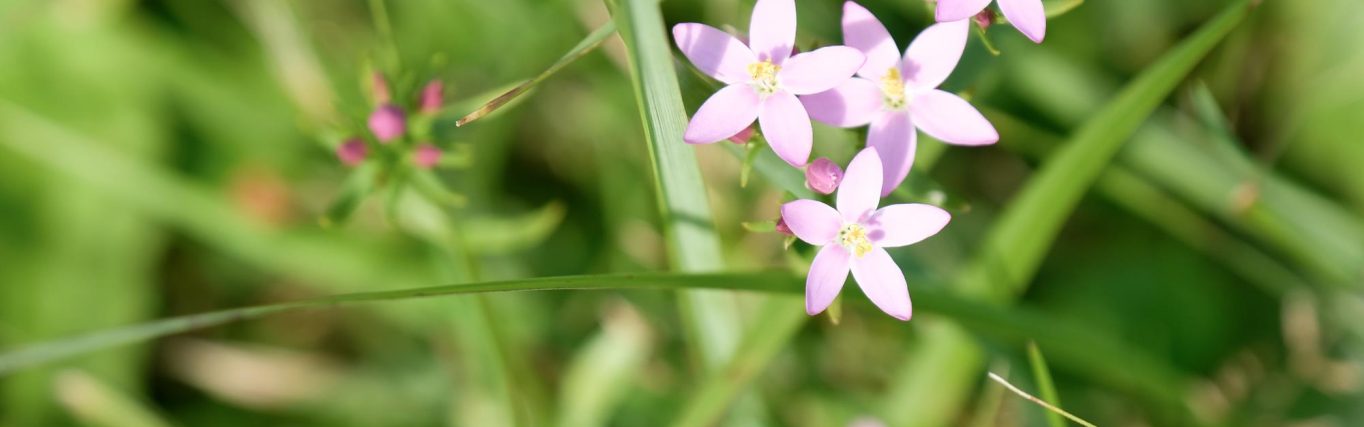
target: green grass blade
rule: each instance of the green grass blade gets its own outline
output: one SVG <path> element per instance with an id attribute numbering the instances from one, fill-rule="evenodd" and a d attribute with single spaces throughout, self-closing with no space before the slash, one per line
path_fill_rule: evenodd
<path id="1" fill-rule="evenodd" d="M 1045 359 L 1035 342 L 1028 342 L 1027 351 L 1029 363 L 1042 400 L 1058 408 L 1062 406 Z M 1046 411 L 1046 417 L 1051 427 L 1065 427 L 1065 423 L 1060 414 L 1052 411 Z"/>
<path id="2" fill-rule="evenodd" d="M 614 5 L 612 13 L 626 47 L 632 80 L 656 179 L 655 183 L 670 262 L 675 270 L 687 272 L 716 271 L 723 268 L 720 243 L 716 233 L 704 185 L 693 148 L 682 140 L 687 119 L 673 62 L 671 46 L 667 39 L 658 2 L 654 0 L 622 0 Z M 689 292 L 680 296 L 683 316 L 698 348 L 702 365 L 711 368 L 718 366 L 732 353 L 738 339 L 739 319 L 732 295 L 710 292 Z"/>
<path id="3" fill-rule="evenodd" d="M 157 411 L 130 395 L 83 371 L 73 370 L 63 372 L 57 377 L 56 384 L 57 398 L 70 413 L 84 425 L 106 427 L 167 427 L 171 426 Z"/>
<path id="4" fill-rule="evenodd" d="M 493 112 L 513 101 L 546 79 L 597 48 L 617 29 L 614 21 L 610 21 L 595 30 L 587 36 L 547 69 L 535 77 L 524 82 L 484 104 L 457 121 L 455 126 L 464 126 Z"/>
<path id="5" fill-rule="evenodd" d="M 651 334 L 647 324 L 634 310 L 623 304 L 610 312 L 604 321 L 602 330 L 580 350 L 569 365 L 560 388 L 558 407 L 560 411 L 557 426 L 562 427 L 587 427 L 608 425 L 611 410 L 626 397 L 636 378 L 643 371 L 653 346 Z"/>
<path id="6" fill-rule="evenodd" d="M 1069 214 L 1126 141 L 1156 108 L 1200 61 L 1248 15 L 1252 2 L 1241 0 L 1230 4 L 1222 12 L 1164 55 L 1127 85 L 1117 96 L 1080 127 L 1067 144 L 1047 160 L 1006 210 L 981 244 L 977 255 L 959 277 L 958 289 L 974 296 L 995 301 L 1010 301 L 1026 287 Z M 931 413 L 952 416 L 963 398 L 943 397 L 940 389 L 946 385 L 972 382 L 983 360 L 975 356 L 974 363 L 957 363 L 950 368 L 925 372 L 923 376 L 935 376 L 934 381 L 919 381 L 903 385 L 890 395 L 917 397 L 936 396 L 954 407 L 929 409 Z M 964 349 L 948 349 L 944 346 L 970 346 L 969 340 L 949 334 L 925 345 L 923 351 L 978 354 Z M 897 425 L 944 425 L 950 418 L 918 417 L 904 420 Z M 1153 401 L 1184 409 L 1183 404 L 1155 394 Z"/>
<path id="7" fill-rule="evenodd" d="M 983 243 L 970 273 L 975 275 L 963 283 L 967 291 L 997 299 L 1005 299 L 1021 291 L 1036 270 L 1069 214 L 1123 145 L 1146 119 L 1209 52 L 1246 17 L 1251 9 L 1251 1 L 1240 0 L 1232 3 L 1221 13 L 1164 55 L 1127 85 L 1116 97 L 1083 125 L 1063 148 L 1048 159 L 1002 215 Z"/>

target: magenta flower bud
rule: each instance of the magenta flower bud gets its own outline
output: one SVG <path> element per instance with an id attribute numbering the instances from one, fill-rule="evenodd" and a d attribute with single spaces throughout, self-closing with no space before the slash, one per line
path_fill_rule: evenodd
<path id="1" fill-rule="evenodd" d="M 779 218 L 775 225 L 775 230 L 780 233 L 787 236 L 794 236 L 794 234 L 786 223 L 784 218 Z"/>
<path id="2" fill-rule="evenodd" d="M 424 143 L 416 147 L 413 156 L 414 163 L 419 167 L 425 169 L 432 169 L 439 161 L 442 153 L 435 145 L 428 143 Z"/>
<path id="3" fill-rule="evenodd" d="M 353 167 L 358 165 L 366 159 L 368 149 L 363 140 L 359 138 L 351 138 L 336 147 L 336 154 L 340 161 L 347 166 Z"/>
<path id="4" fill-rule="evenodd" d="M 992 9 L 986 8 L 972 17 L 973 22 L 983 29 L 988 29 L 995 21 L 995 15 Z"/>
<path id="5" fill-rule="evenodd" d="M 371 131 L 381 143 L 387 143 L 401 136 L 406 131 L 405 115 L 401 109 L 391 104 L 384 104 L 374 111 L 369 118 L 368 125 Z"/>
<path id="6" fill-rule="evenodd" d="M 425 85 L 422 91 L 420 101 L 420 109 L 423 114 L 434 114 L 443 106 L 443 98 L 444 84 L 439 80 L 432 80 Z"/>
<path id="7" fill-rule="evenodd" d="M 742 145 L 747 144 L 752 137 L 755 132 L 751 126 L 744 129 L 732 136 L 728 138 L 733 143 Z"/>
<path id="8" fill-rule="evenodd" d="M 817 159 L 808 166 L 806 170 L 806 181 L 807 187 L 821 194 L 831 194 L 837 189 L 843 177 L 843 171 L 839 166 L 827 158 L 822 157 Z"/>
<path id="9" fill-rule="evenodd" d="M 371 75 L 371 88 L 374 101 L 377 105 L 388 104 L 391 100 L 391 94 L 385 78 L 381 73 L 376 72 Z"/>

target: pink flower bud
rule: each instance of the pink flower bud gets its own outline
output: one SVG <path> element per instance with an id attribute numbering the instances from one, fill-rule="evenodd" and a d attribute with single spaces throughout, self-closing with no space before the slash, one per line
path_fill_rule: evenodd
<path id="1" fill-rule="evenodd" d="M 754 129 L 750 126 L 732 136 L 728 138 L 733 143 L 742 145 L 747 144 L 752 137 L 754 133 Z"/>
<path id="2" fill-rule="evenodd" d="M 391 93 L 384 77 L 381 73 L 376 72 L 371 75 L 371 88 L 374 101 L 377 105 L 388 104 L 391 100 Z"/>
<path id="3" fill-rule="evenodd" d="M 789 236 L 795 236 L 789 227 L 785 222 L 783 218 L 779 218 L 775 225 L 775 230 L 780 233 Z"/>
<path id="4" fill-rule="evenodd" d="M 439 162 L 442 152 L 435 146 L 429 143 L 425 143 L 417 146 L 413 154 L 413 162 L 419 167 L 425 169 L 431 169 Z"/>
<path id="5" fill-rule="evenodd" d="M 808 166 L 806 170 L 806 183 L 809 188 L 821 194 L 831 194 L 838 188 L 843 176 L 843 172 L 839 166 L 827 158 L 822 157 L 817 159 Z"/>
<path id="6" fill-rule="evenodd" d="M 991 9 L 987 8 L 972 17 L 973 22 L 983 29 L 988 29 L 995 21 L 995 17 L 994 13 Z"/>
<path id="7" fill-rule="evenodd" d="M 401 109 L 391 104 L 384 104 L 374 111 L 369 118 L 368 125 L 371 131 L 381 143 L 387 143 L 401 136 L 406 131 L 405 115 Z"/>
<path id="8" fill-rule="evenodd" d="M 336 154 L 340 161 L 347 166 L 357 166 L 366 158 L 368 149 L 364 142 L 359 138 L 351 138 L 336 147 Z"/>
<path id="9" fill-rule="evenodd" d="M 425 114 L 434 114 L 442 107 L 444 86 L 440 80 L 432 80 L 425 85 L 422 91 L 420 101 L 420 110 Z"/>

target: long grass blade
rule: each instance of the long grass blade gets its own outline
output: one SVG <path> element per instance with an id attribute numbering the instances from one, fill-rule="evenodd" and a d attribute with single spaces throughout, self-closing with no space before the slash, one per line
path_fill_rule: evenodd
<path id="1" fill-rule="evenodd" d="M 1029 394 L 1016 387 L 1000 376 L 990 371 L 987 376 L 992 380 L 1002 385 L 1010 391 L 1023 398 L 1040 406 L 1048 411 L 1052 414 L 1056 414 L 1064 417 L 1078 424 L 1088 427 L 1096 427 L 1095 425 L 1043 400 Z M 1059 424 L 1052 424 L 1054 426 Z"/>
<path id="2" fill-rule="evenodd" d="M 469 113 L 456 122 L 456 126 L 463 126 L 481 118 L 501 108 L 565 67 L 594 50 L 604 42 L 611 34 L 615 33 L 616 25 L 614 21 L 609 21 L 588 35 L 558 60 L 543 72 L 531 79 L 527 80 Z"/>
<path id="3" fill-rule="evenodd" d="M 655 184 L 670 262 L 675 270 L 687 272 L 714 271 L 722 269 L 721 248 L 693 147 L 682 141 L 687 117 L 681 97 L 670 45 L 667 40 L 658 3 L 654 0 L 622 0 L 609 5 L 628 54 L 631 76 L 656 178 Z M 732 354 L 738 340 L 739 319 L 732 295 L 710 292 L 688 292 L 680 296 L 681 311 L 693 340 L 699 348 L 699 359 L 707 369 L 717 367 Z"/>
<path id="4" fill-rule="evenodd" d="M 1045 359 L 1039 348 L 1035 342 L 1029 342 L 1027 349 L 1028 360 L 1037 386 L 1043 401 L 1059 408 L 1061 404 L 1058 393 L 1056 392 L 1053 380 Z M 1050 427 L 1065 427 L 1064 423 L 1059 412 L 1049 411 L 1046 415 Z"/>
<path id="5" fill-rule="evenodd" d="M 1066 145 L 1049 158 L 1001 216 L 980 246 L 977 255 L 958 278 L 957 289 L 975 297 L 1000 302 L 1011 301 L 1024 289 L 1040 264 L 1068 215 L 1126 141 L 1156 108 L 1200 61 L 1247 16 L 1253 5 L 1249 0 L 1231 2 L 1222 12 L 1164 55 L 1132 81 L 1112 100 L 1081 126 Z M 951 406 L 959 405 L 962 398 L 943 397 L 940 391 L 944 384 L 961 384 L 973 381 L 983 361 L 978 350 L 957 349 L 958 346 L 972 346 L 969 340 L 948 334 L 925 344 L 922 351 L 963 353 L 976 363 L 956 363 L 949 368 L 924 372 L 916 380 L 892 392 L 891 396 L 938 397 Z M 1169 397 L 1168 391 L 1145 395 L 1162 405 L 1181 409 L 1180 413 L 1188 414 L 1182 403 Z M 919 417 L 900 420 L 897 425 L 942 425 L 948 423 L 948 418 Z M 938 408 L 928 412 L 948 416 L 956 412 L 955 408 Z"/>

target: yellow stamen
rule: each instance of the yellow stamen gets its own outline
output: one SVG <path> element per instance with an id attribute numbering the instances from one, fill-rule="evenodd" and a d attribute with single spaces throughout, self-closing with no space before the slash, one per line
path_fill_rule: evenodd
<path id="1" fill-rule="evenodd" d="M 775 92 L 778 86 L 777 77 L 780 67 L 769 60 L 753 63 L 748 65 L 747 69 L 752 79 L 751 83 L 758 92 L 764 94 L 770 94 Z"/>
<path id="2" fill-rule="evenodd" d="M 887 73 L 881 78 L 881 86 L 883 93 L 883 100 L 887 108 L 894 109 L 898 109 L 902 108 L 906 105 L 905 86 L 902 76 L 898 67 L 891 67 Z"/>
<path id="3" fill-rule="evenodd" d="M 841 229 L 837 238 L 838 243 L 851 253 L 860 258 L 870 252 L 873 247 L 868 237 L 866 229 L 858 224 L 848 224 Z"/>

